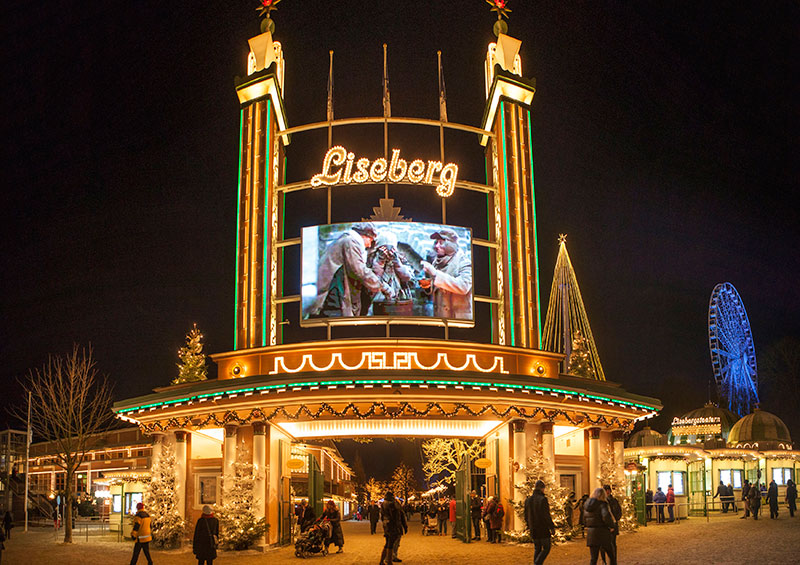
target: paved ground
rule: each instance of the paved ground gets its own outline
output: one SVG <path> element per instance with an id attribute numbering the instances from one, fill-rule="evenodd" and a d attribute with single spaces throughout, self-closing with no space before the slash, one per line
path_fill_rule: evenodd
<path id="1" fill-rule="evenodd" d="M 651 525 L 632 534 L 624 534 L 619 538 L 620 564 L 666 565 L 707 563 L 720 564 L 777 564 L 800 563 L 800 517 L 790 518 L 784 514 L 779 520 L 741 520 L 736 517 L 715 517 L 709 522 L 697 517 L 677 524 Z M 110 538 L 90 537 L 88 544 L 83 536 L 76 536 L 76 542 L 70 547 L 55 540 L 52 530 L 37 529 L 25 534 L 15 528 L 2 556 L 2 565 L 76 565 L 128 563 L 133 545 Z M 532 562 L 532 546 L 494 545 L 483 542 L 465 544 L 447 537 L 422 537 L 416 516 L 408 535 L 402 539 L 400 556 L 405 564 L 433 565 L 438 564 L 519 565 Z M 361 565 L 377 563 L 382 545 L 382 535 L 370 536 L 368 522 L 349 522 L 344 525 L 345 544 L 344 553 L 325 557 L 317 556 L 302 562 L 334 565 Z M 291 546 L 261 553 L 255 551 L 222 553 L 215 563 L 219 565 L 242 565 L 300 563 Z M 588 562 L 588 550 L 581 540 L 554 547 L 547 561 L 547 565 L 562 565 Z M 154 563 L 158 565 L 188 565 L 196 563 L 189 549 L 153 553 Z"/>

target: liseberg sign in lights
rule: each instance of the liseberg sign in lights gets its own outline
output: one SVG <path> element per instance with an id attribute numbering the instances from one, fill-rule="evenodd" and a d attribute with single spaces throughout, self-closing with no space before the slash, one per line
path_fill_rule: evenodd
<path id="1" fill-rule="evenodd" d="M 416 324 L 426 320 L 447 320 L 452 326 L 473 326 L 472 236 L 469 228 L 417 222 L 364 222 L 304 227 L 302 231 L 302 325 L 324 325 L 335 319 L 360 323 L 381 323 L 388 319 L 406 318 Z"/>
<path id="2" fill-rule="evenodd" d="M 436 185 L 436 193 L 442 197 L 449 197 L 454 191 L 459 167 L 453 163 L 444 164 L 440 161 L 415 159 L 409 163 L 400 157 L 400 149 L 393 149 L 390 161 L 382 157 L 371 162 L 368 158 L 355 159 L 355 154 L 340 146 L 335 146 L 328 150 L 323 160 L 322 172 L 312 177 L 311 182 L 312 187 L 385 182 Z M 438 172 L 438 178 L 434 179 Z"/>

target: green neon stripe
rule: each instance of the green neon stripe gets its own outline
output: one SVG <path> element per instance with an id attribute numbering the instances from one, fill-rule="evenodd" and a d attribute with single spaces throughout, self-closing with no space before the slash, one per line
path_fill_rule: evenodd
<path id="1" fill-rule="evenodd" d="M 267 157 L 265 161 L 264 188 L 264 208 L 263 212 L 262 245 L 263 250 L 262 267 L 262 346 L 267 346 L 267 340 L 266 329 L 267 303 L 268 295 L 267 291 L 268 285 L 268 265 L 270 265 L 267 256 L 269 249 L 267 243 L 270 239 L 267 235 L 266 231 L 268 226 L 267 222 L 269 213 L 268 207 L 269 197 L 268 193 L 270 184 L 269 180 L 269 176 L 271 169 L 270 163 L 272 155 L 271 146 L 271 99 L 267 99 L 266 143 Z"/>
<path id="2" fill-rule="evenodd" d="M 542 346 L 541 313 L 540 282 L 539 272 L 538 247 L 535 194 L 534 183 L 534 171 L 533 154 L 532 137 L 531 116 L 530 109 L 527 112 L 530 165 L 531 198 L 533 211 L 534 249 L 534 253 L 536 276 L 536 296 L 537 310 L 538 338 L 539 350 Z"/>
<path id="3" fill-rule="evenodd" d="M 191 401 L 211 397 L 229 396 L 245 392 L 293 388 L 340 385 L 390 384 L 416 384 L 421 385 L 425 383 L 431 385 L 493 387 L 511 389 L 520 389 L 554 393 L 607 402 L 612 402 L 649 411 L 655 411 L 654 407 L 637 403 L 596 395 L 563 389 L 510 383 L 499 383 L 464 381 L 428 380 L 358 380 L 356 381 L 313 381 L 297 383 L 286 383 L 253 387 L 224 391 L 211 392 L 183 398 L 147 404 L 119 410 L 118 414 L 125 414 L 148 408 L 159 407 L 165 407 L 183 402 Z"/>
<path id="4" fill-rule="evenodd" d="M 506 295 L 509 297 L 511 346 L 515 345 L 514 323 L 515 323 L 513 296 L 514 298 L 513 283 L 513 277 L 511 267 L 510 217 L 508 186 L 505 125 L 504 114 L 504 104 L 502 101 L 500 105 L 502 140 L 502 152 L 504 175 L 504 193 L 506 217 L 507 260 L 508 278 L 509 283 Z"/>
<path id="5" fill-rule="evenodd" d="M 239 280 L 240 242 L 240 221 L 242 170 L 243 132 L 243 122 L 244 110 L 240 110 L 239 156 L 238 163 L 237 204 L 236 231 L 236 262 L 235 271 L 236 275 L 235 284 L 235 306 L 233 351 L 237 350 L 238 332 L 238 319 L 239 299 L 238 294 Z"/>

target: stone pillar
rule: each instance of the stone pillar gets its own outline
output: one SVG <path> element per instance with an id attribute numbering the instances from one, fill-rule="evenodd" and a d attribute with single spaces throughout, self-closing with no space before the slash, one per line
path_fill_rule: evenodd
<path id="1" fill-rule="evenodd" d="M 186 498 L 186 484 L 188 468 L 187 453 L 187 438 L 188 432 L 181 430 L 174 432 L 175 436 L 176 479 L 175 486 L 176 492 L 178 499 L 178 510 L 181 517 L 186 518 L 188 504 Z"/>
<path id="2" fill-rule="evenodd" d="M 253 422 L 253 461 L 255 477 L 254 485 L 255 499 L 254 510 L 256 517 L 266 517 L 266 467 L 267 463 L 266 458 L 267 453 L 266 438 L 266 423 L 262 422 Z"/>
<path id="3" fill-rule="evenodd" d="M 589 494 L 591 495 L 594 489 L 601 486 L 599 481 L 600 467 L 600 428 L 593 427 L 588 429 L 589 445 Z"/>
<path id="4" fill-rule="evenodd" d="M 525 479 L 524 469 L 526 464 L 526 451 L 525 420 L 513 420 L 513 465 L 514 469 L 513 480 L 513 498 L 516 503 L 524 502 L 524 494 L 515 486 L 524 483 Z M 525 521 L 514 511 L 514 530 L 525 530 Z"/>
<path id="5" fill-rule="evenodd" d="M 151 459 L 151 468 L 162 454 L 163 443 L 165 439 L 165 434 L 161 433 L 151 433 L 152 441 L 152 448 Z"/>
<path id="6" fill-rule="evenodd" d="M 553 428 L 553 422 L 542 422 L 540 425 L 541 436 L 543 455 L 547 460 L 550 471 L 553 472 L 555 480 L 555 450 Z"/>
<path id="7" fill-rule="evenodd" d="M 619 478 L 622 478 L 624 470 L 624 431 L 618 430 L 613 432 L 613 437 L 612 435 L 616 470 Z"/>
<path id="8" fill-rule="evenodd" d="M 234 424 L 227 424 L 224 426 L 225 434 L 224 440 L 223 479 L 233 472 L 232 471 L 233 464 L 236 459 L 237 435 L 238 425 Z"/>

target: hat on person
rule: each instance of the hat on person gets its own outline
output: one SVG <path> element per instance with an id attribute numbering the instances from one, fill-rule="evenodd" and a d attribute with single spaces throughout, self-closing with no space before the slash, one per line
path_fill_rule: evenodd
<path id="1" fill-rule="evenodd" d="M 144 508 L 144 504 L 142 502 L 138 502 L 136 506 L 137 511 L 140 510 L 142 510 Z"/>
<path id="2" fill-rule="evenodd" d="M 454 230 L 447 228 L 442 228 L 430 234 L 430 239 L 439 239 L 456 243 L 458 242 L 458 236 Z"/>
<path id="3" fill-rule="evenodd" d="M 378 234 L 376 229 L 374 225 L 370 222 L 361 222 L 353 224 L 352 229 L 361 235 L 376 238 Z"/>
<path id="4" fill-rule="evenodd" d="M 213 512 L 212 508 L 208 505 L 204 505 L 202 508 L 202 513 L 206 515 L 211 515 Z"/>

